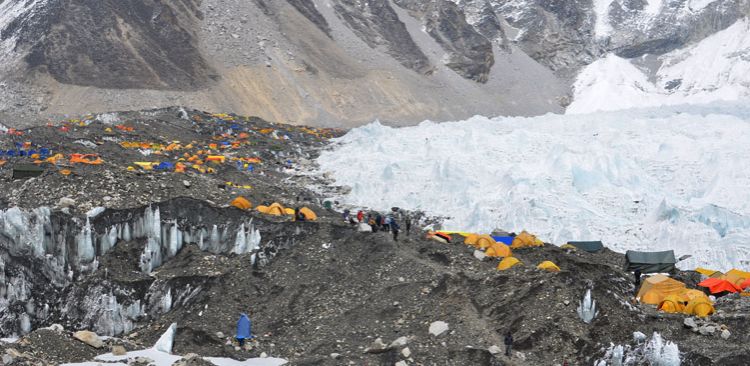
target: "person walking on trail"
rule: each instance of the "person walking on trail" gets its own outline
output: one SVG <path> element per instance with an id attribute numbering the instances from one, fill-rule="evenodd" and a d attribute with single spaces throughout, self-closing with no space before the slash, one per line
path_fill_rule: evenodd
<path id="1" fill-rule="evenodd" d="M 404 221 L 406 234 L 407 238 L 410 234 L 411 224 L 411 218 L 408 214 L 408 213 L 404 216 Z"/>
<path id="2" fill-rule="evenodd" d="M 237 331 L 236 338 L 238 342 L 240 347 L 244 347 L 245 340 L 250 340 L 253 338 L 251 330 L 251 322 L 248 316 L 244 313 L 242 313 L 237 323 Z"/>
<path id="3" fill-rule="evenodd" d="M 639 287 L 641 282 L 641 276 L 642 274 L 640 270 L 638 269 L 637 268 L 634 272 L 634 284 L 636 288 L 637 291 Z"/>
<path id="4" fill-rule="evenodd" d="M 357 221 L 360 223 L 362 223 L 364 219 L 364 212 L 361 210 L 359 210 L 357 214 Z"/>
<path id="5" fill-rule="evenodd" d="M 345 209 L 342 214 L 342 217 L 345 223 L 349 223 L 350 221 L 350 211 L 349 209 Z"/>
<path id="6" fill-rule="evenodd" d="M 506 348 L 505 352 L 505 356 L 510 357 L 511 357 L 512 347 L 513 343 L 513 339 L 512 335 L 510 331 L 508 331 L 504 339 L 504 344 Z"/>
<path id="7" fill-rule="evenodd" d="M 377 213 L 375 217 L 375 222 L 376 226 L 378 229 L 382 228 L 382 224 L 383 218 L 381 215 L 382 214 Z M 374 232 L 378 231 L 377 229 L 372 231 L 374 231 Z"/>
<path id="8" fill-rule="evenodd" d="M 390 224 L 390 228 L 392 232 L 394 241 L 398 242 L 398 235 L 400 227 L 399 226 L 397 222 L 393 219 L 391 219 Z"/>

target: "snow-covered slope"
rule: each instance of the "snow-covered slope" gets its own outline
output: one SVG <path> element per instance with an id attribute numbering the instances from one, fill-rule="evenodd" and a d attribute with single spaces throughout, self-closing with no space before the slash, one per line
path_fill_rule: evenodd
<path id="1" fill-rule="evenodd" d="M 586 113 L 595 111 L 690 103 L 704 103 L 721 100 L 729 101 L 750 100 L 750 20 L 746 18 L 738 21 L 730 27 L 709 37 L 690 47 L 674 51 L 658 57 L 658 61 L 661 65 L 653 76 L 649 76 L 645 69 L 640 69 L 631 61 L 611 54 L 591 64 L 580 73 L 574 86 L 575 96 L 573 103 L 567 108 L 567 113 Z"/>
<path id="2" fill-rule="evenodd" d="M 709 107 L 684 107 L 682 111 L 659 109 L 571 116 L 550 115 L 534 118 L 496 118 L 475 117 L 467 121 L 437 124 L 425 122 L 415 127 L 395 129 L 375 123 L 353 130 L 339 140 L 334 149 L 323 153 L 318 161 L 323 172 L 330 172 L 338 184 L 352 187 L 351 192 L 341 199 L 349 204 L 384 210 L 394 206 L 424 210 L 430 214 L 450 216 L 443 228 L 484 232 L 498 228 L 515 231 L 526 229 L 539 235 L 545 240 L 561 244 L 569 240 L 603 240 L 607 246 L 616 250 L 637 249 L 649 250 L 674 249 L 678 255 L 690 254 L 694 257 L 680 264 L 685 268 L 700 265 L 722 269 L 750 266 L 750 174 L 746 157 L 750 154 L 750 108 L 739 105 L 716 105 Z"/>

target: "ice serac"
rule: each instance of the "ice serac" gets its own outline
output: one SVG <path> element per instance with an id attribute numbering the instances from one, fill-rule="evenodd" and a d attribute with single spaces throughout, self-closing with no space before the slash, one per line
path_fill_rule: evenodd
<path id="1" fill-rule="evenodd" d="M 119 210 L 105 210 L 94 217 L 77 217 L 43 207 L 32 210 L 23 210 L 15 207 L 0 211 L 0 314 L 0 336 L 23 334 L 53 316 L 81 329 L 91 329 L 102 335 L 117 335 L 131 330 L 142 318 L 167 312 L 190 302 L 201 290 L 202 284 L 197 280 L 190 284 L 155 281 L 149 274 L 180 253 L 184 246 L 194 244 L 201 249 L 219 254 L 244 254 L 260 250 L 261 238 L 259 221 L 230 215 L 203 202 L 190 199 L 177 199 L 142 208 Z M 139 265 L 144 276 L 123 282 L 108 279 L 107 268 L 99 268 L 99 261 L 124 241 L 143 248 L 140 257 L 133 265 Z M 266 245 L 274 248 L 263 256 L 263 264 L 267 263 L 277 251 L 276 244 L 271 241 Z M 90 273 L 103 270 L 102 280 L 82 282 Z M 63 299 L 51 311 L 49 302 L 50 296 Z M 210 240 L 204 240 L 210 231 Z M 68 286 L 76 280 L 76 286 Z"/>
<path id="2" fill-rule="evenodd" d="M 334 149 L 323 152 L 318 160 L 322 173 L 330 174 L 337 184 L 353 188 L 338 199 L 351 204 L 385 211 L 394 206 L 425 211 L 430 215 L 447 217 L 442 228 L 487 233 L 497 228 L 518 232 L 528 230 L 547 242 L 562 243 L 573 240 L 602 240 L 607 247 L 617 251 L 674 249 L 678 257 L 689 253 L 692 257 L 679 263 L 680 268 L 693 269 L 698 266 L 727 270 L 734 267 L 746 268 L 750 263 L 749 197 L 744 185 L 750 185 L 744 156 L 750 153 L 750 109 L 744 104 L 716 104 L 712 105 L 570 116 L 553 115 L 531 118 L 495 118 L 475 117 L 466 121 L 435 124 L 427 122 L 415 127 L 396 129 L 375 123 L 353 130 L 334 142 Z"/>

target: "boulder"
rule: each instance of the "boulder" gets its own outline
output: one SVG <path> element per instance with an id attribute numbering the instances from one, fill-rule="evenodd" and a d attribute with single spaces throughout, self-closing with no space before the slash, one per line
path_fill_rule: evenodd
<path id="1" fill-rule="evenodd" d="M 120 345 L 115 345 L 111 347 L 111 353 L 115 356 L 122 356 L 127 354 L 127 352 L 124 346 Z"/>
<path id="2" fill-rule="evenodd" d="M 337 353 L 332 353 L 329 355 L 331 359 L 333 359 L 337 360 L 341 358 L 341 354 Z"/>
<path id="3" fill-rule="evenodd" d="M 76 202 L 73 198 L 67 197 L 63 197 L 58 201 L 57 206 L 61 208 L 66 208 L 75 206 Z"/>
<path id="4" fill-rule="evenodd" d="M 486 256 L 485 252 L 478 250 L 474 250 L 473 254 L 475 258 L 479 259 L 481 261 L 485 259 L 486 257 Z"/>
<path id="5" fill-rule="evenodd" d="M 100 339 L 96 333 L 89 331 L 78 331 L 73 334 L 74 338 L 95 348 L 102 348 L 104 345 L 103 341 Z"/>
<path id="6" fill-rule="evenodd" d="M 381 353 L 385 352 L 389 350 L 389 347 L 383 342 L 381 338 L 378 338 L 374 341 L 373 341 L 369 347 L 365 349 L 364 353 L 372 353 L 374 354 Z"/>
<path id="7" fill-rule="evenodd" d="M 694 329 L 698 326 L 697 325 L 694 318 L 685 318 L 683 322 L 684 326 L 688 328 Z"/>
<path id="8" fill-rule="evenodd" d="M 501 348 L 500 347 L 496 345 L 493 345 L 488 348 L 488 350 L 489 352 L 494 355 L 499 354 L 503 352 Z"/>
<path id="9" fill-rule="evenodd" d="M 403 357 L 408 358 L 411 356 L 411 352 L 409 348 L 407 347 L 405 347 L 401 352 L 401 355 L 402 353 Z"/>
<path id="10" fill-rule="evenodd" d="M 720 333 L 722 339 L 727 340 L 730 338 L 731 334 L 728 330 L 725 329 L 721 331 L 721 335 Z"/>
<path id="11" fill-rule="evenodd" d="M 449 330 L 449 326 L 448 323 L 441 321 L 438 321 L 431 323 L 429 327 L 429 333 L 434 336 L 438 336 Z"/>
<path id="12" fill-rule="evenodd" d="M 391 348 L 401 347 L 405 346 L 409 342 L 409 338 L 404 336 L 402 336 L 393 341 L 389 346 Z"/>

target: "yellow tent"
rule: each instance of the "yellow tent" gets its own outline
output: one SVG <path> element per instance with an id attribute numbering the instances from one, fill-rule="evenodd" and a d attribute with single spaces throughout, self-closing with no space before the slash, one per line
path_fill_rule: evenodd
<path id="1" fill-rule="evenodd" d="M 313 221 L 317 220 L 317 216 L 314 211 L 307 207 L 303 207 L 298 211 L 303 215 L 304 215 L 306 220 L 309 221 Z"/>
<path id="2" fill-rule="evenodd" d="M 673 295 L 678 295 L 685 292 L 686 288 L 685 284 L 662 274 L 658 274 L 646 278 L 642 284 L 636 296 L 643 303 L 658 305 L 666 296 Z M 653 290 L 658 291 L 647 298 L 643 297 L 647 292 L 651 292 Z M 659 297 L 654 297 L 655 293 L 659 295 Z"/>
<path id="3" fill-rule="evenodd" d="M 570 244 L 565 244 L 560 247 L 561 249 L 565 249 L 576 250 L 578 249 L 574 246 Z"/>
<path id="4" fill-rule="evenodd" d="M 269 206 L 265 206 L 261 205 L 256 207 L 256 210 L 262 213 L 277 216 L 281 216 L 286 214 L 285 208 L 280 204 L 278 203 L 273 203 L 273 204 Z M 293 209 L 292 212 L 293 214 Z"/>
<path id="5" fill-rule="evenodd" d="M 231 203 L 231 205 L 238 208 L 242 210 L 248 210 L 252 208 L 251 202 L 246 199 L 246 198 L 242 196 L 237 196 Z"/>
<path id="6" fill-rule="evenodd" d="M 537 267 L 537 269 L 544 270 L 551 272 L 558 272 L 561 270 L 560 269 L 557 265 L 550 261 L 542 261 Z"/>
<path id="7" fill-rule="evenodd" d="M 287 215 L 292 215 L 292 217 L 295 213 L 295 210 L 291 208 L 284 208 L 284 213 Z"/>
<path id="8" fill-rule="evenodd" d="M 485 249 L 490 247 L 495 241 L 491 236 L 487 235 L 470 234 L 464 241 L 465 244 L 470 245 L 478 249 Z"/>
<path id="9" fill-rule="evenodd" d="M 502 260 L 501 260 L 497 267 L 497 270 L 501 270 L 502 271 L 507 270 L 511 268 L 516 265 L 521 265 L 522 263 L 517 258 L 513 257 L 506 257 Z"/>
<path id="10" fill-rule="evenodd" d="M 682 313 L 685 309 L 684 300 L 679 296 L 674 294 L 665 297 L 658 306 L 658 309 L 670 313 Z"/>
<path id="11" fill-rule="evenodd" d="M 479 237 L 479 235 L 477 234 L 468 234 L 466 237 L 465 235 L 464 244 L 474 246 L 476 246 L 476 243 Z"/>
<path id="12" fill-rule="evenodd" d="M 655 305 L 660 303 L 662 299 L 666 297 L 663 293 L 658 290 L 654 289 L 652 289 L 643 293 L 639 298 L 642 303 L 651 304 Z"/>
<path id="13" fill-rule="evenodd" d="M 694 315 L 700 317 L 705 317 L 714 313 L 714 308 L 708 299 L 696 299 L 689 302 L 685 308 L 683 313 L 690 315 Z"/>
<path id="14" fill-rule="evenodd" d="M 523 231 L 516 236 L 512 242 L 511 248 L 513 249 L 529 247 L 537 247 L 545 245 L 542 241 L 535 236 L 525 231 Z"/>
<path id="15" fill-rule="evenodd" d="M 718 271 L 714 270 L 699 267 L 695 269 L 695 272 L 697 272 L 703 275 L 711 277 L 709 276 L 711 276 Z"/>
<path id="16" fill-rule="evenodd" d="M 681 295 L 686 303 L 692 300 L 699 299 L 704 299 L 708 300 L 708 297 L 703 291 L 695 289 L 689 289 L 682 293 Z"/>
<path id="17" fill-rule="evenodd" d="M 485 251 L 486 256 L 491 257 L 509 257 L 512 255 L 509 247 L 503 243 L 499 243 L 495 242 Z"/>
<path id="18" fill-rule="evenodd" d="M 736 269 L 732 269 L 726 273 L 722 278 L 738 286 L 747 279 L 750 279 L 750 272 L 747 272 Z"/>

